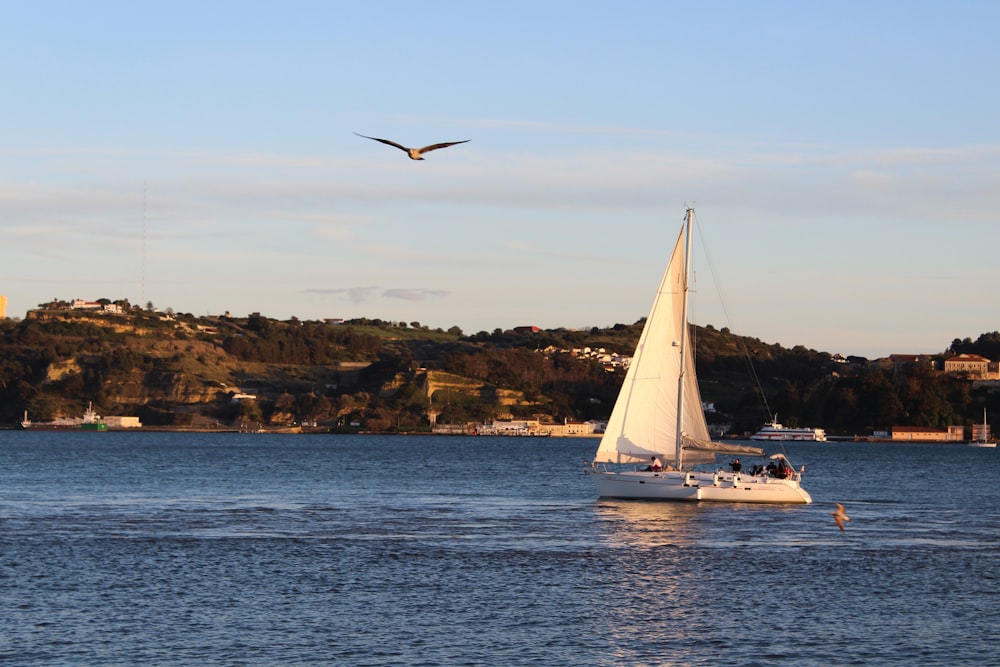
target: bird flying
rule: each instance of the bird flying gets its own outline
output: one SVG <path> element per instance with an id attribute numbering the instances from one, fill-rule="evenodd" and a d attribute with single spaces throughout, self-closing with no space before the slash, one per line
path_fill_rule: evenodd
<path id="1" fill-rule="evenodd" d="M 390 140 L 362 135 L 355 132 L 357 136 L 373 140 L 398 148 L 407 153 L 410 159 L 415 160 L 423 160 L 422 154 L 431 151 L 467 142 L 472 140 L 467 140 L 451 142 L 447 142 L 434 144 L 420 148 L 408 148 Z"/>
<path id="2" fill-rule="evenodd" d="M 830 513 L 834 518 L 835 522 L 841 531 L 845 531 L 844 524 L 846 522 L 851 521 L 851 518 L 847 514 L 842 504 L 836 502 L 836 511 Z"/>

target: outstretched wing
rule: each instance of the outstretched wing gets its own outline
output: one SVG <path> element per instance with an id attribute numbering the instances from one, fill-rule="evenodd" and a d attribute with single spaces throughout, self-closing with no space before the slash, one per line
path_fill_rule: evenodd
<path id="1" fill-rule="evenodd" d="M 466 143 L 472 140 L 464 140 L 462 141 L 448 142 L 435 144 L 419 149 L 419 153 L 423 153 L 463 143 Z"/>
<path id="2" fill-rule="evenodd" d="M 842 503 L 835 503 L 836 507 L 836 511 L 830 513 L 833 517 L 837 526 L 841 531 L 845 531 L 844 523 L 851 520 L 849 516 L 848 517 Z"/>
<path id="3" fill-rule="evenodd" d="M 405 152 L 409 152 L 409 149 L 397 143 L 390 140 L 362 135 L 356 132 L 354 132 L 357 136 L 377 141 L 397 148 Z"/>

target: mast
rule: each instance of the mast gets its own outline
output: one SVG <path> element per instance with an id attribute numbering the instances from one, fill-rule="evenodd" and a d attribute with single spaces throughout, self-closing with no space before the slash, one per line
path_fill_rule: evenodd
<path id="1" fill-rule="evenodd" d="M 685 225 L 685 240 L 684 263 L 682 281 L 681 314 L 681 335 L 679 343 L 679 353 L 680 357 L 678 383 L 677 413 L 676 424 L 676 446 L 675 467 L 680 471 L 682 463 L 682 448 L 683 426 L 682 421 L 683 409 L 684 387 L 686 371 L 686 352 L 688 341 L 688 311 L 689 263 L 692 240 L 691 235 L 691 227 L 694 209 L 688 208 L 686 212 Z"/>

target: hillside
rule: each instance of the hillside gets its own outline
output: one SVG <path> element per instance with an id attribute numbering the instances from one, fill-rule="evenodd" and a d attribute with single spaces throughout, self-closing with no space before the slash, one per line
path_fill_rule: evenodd
<path id="1" fill-rule="evenodd" d="M 341 324 L 274 320 L 262 316 L 202 318 L 128 308 L 123 315 L 54 307 L 32 311 L 24 321 L 0 321 L 0 424 L 15 425 L 27 410 L 34 422 L 81 414 L 90 401 L 101 414 L 136 415 L 148 426 L 202 428 L 246 426 L 283 427 L 307 423 L 323 429 L 413 432 L 429 429 L 428 410 L 438 414 L 438 423 L 461 423 L 499 418 L 538 418 L 544 421 L 607 419 L 625 372 L 606 361 L 613 353 L 632 354 L 642 322 L 586 331 L 560 329 L 530 332 L 500 331 L 465 336 L 456 328 L 445 331 L 365 319 Z M 785 425 L 820 425 L 832 434 L 866 433 L 895 424 L 946 425 L 980 420 L 984 405 L 1000 414 L 994 395 L 960 378 L 933 373 L 923 367 L 899 370 L 862 359 L 841 360 L 800 346 L 790 349 L 708 327 L 694 328 L 703 400 L 715 406 L 708 419 L 724 430 L 738 433 L 755 430 L 776 411 Z M 990 334 L 977 341 L 953 341 L 962 351 L 996 342 Z"/>

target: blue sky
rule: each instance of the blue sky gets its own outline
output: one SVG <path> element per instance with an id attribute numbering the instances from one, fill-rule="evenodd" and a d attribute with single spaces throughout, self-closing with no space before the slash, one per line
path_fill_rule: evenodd
<path id="1" fill-rule="evenodd" d="M 994 43 L 1000 4 L 991 2 L 389 2 L 4 2 L 0 30 L 0 230 L 3 240 L 0 289 L 14 318 L 52 298 L 122 298 L 197 315 L 258 313 L 275 318 L 371 317 L 474 332 L 532 324 L 545 328 L 607 326 L 644 317 L 687 206 L 694 205 L 707 254 L 696 256 L 698 296 L 692 319 L 770 342 L 864 356 L 943 351 L 952 340 L 997 330 L 1000 301 L 1000 51 Z M 417 146 L 443 141 L 472 140 L 415 162 L 391 147 L 357 137 L 355 132 Z"/>

